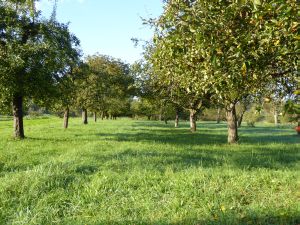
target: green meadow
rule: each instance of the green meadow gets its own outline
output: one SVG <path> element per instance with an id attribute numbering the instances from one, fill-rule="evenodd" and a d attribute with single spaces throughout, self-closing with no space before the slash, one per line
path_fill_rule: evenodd
<path id="1" fill-rule="evenodd" d="M 227 128 L 225 123 L 198 122 L 198 132 L 191 134 L 187 122 L 181 122 L 180 128 L 174 128 L 171 122 L 166 125 L 162 122 L 125 119 L 99 121 L 95 123 L 90 120 L 88 125 L 82 125 L 80 119 L 71 118 L 69 130 L 62 129 L 62 120 L 58 118 L 25 120 L 25 134 L 27 138 L 21 141 L 12 139 L 12 121 L 0 121 L 0 224 L 139 224 L 296 224 L 300 224 L 300 139 L 291 126 L 274 127 L 270 125 L 258 124 L 256 128 L 243 127 L 239 130 L 240 140 L 238 145 L 227 145 Z"/>

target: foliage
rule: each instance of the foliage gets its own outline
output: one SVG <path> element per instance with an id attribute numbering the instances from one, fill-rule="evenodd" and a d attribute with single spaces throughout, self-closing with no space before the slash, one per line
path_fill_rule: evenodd
<path id="1" fill-rule="evenodd" d="M 258 109 L 257 111 L 257 106 L 253 105 L 248 111 L 246 111 L 244 116 L 245 118 L 245 120 L 248 126 L 253 127 L 256 125 L 254 124 L 262 120 L 263 118 L 260 111 Z"/>
<path id="2" fill-rule="evenodd" d="M 61 93 L 60 83 L 74 63 L 79 57 L 79 40 L 72 34 L 68 31 L 68 25 L 61 24 L 52 19 L 48 20 L 41 18 L 40 13 L 34 9 L 35 4 L 34 0 L 23 1 L 17 0 L 10 0 L 6 1 L 0 1 L 0 93 L 1 111 L 8 111 L 9 106 L 13 106 L 14 126 L 14 137 L 23 139 L 25 137 L 23 125 L 23 109 L 24 101 L 32 101 L 37 104 L 50 107 L 53 106 L 53 99 L 56 99 Z"/>
<path id="3" fill-rule="evenodd" d="M 202 113 L 200 114 L 199 119 L 203 121 L 217 121 L 218 117 L 218 109 L 214 108 L 206 108 L 208 109 L 204 109 Z M 224 109 L 220 109 L 220 121 L 226 121 L 226 114 Z"/>
<path id="4" fill-rule="evenodd" d="M 0 29 L 1 33 L 0 56 L 1 63 L 0 72 L 0 85 L 2 104 L 10 104 L 12 96 L 18 92 L 27 98 L 33 99 L 37 102 L 47 103 L 47 100 L 52 97 L 57 83 L 64 74 L 70 60 L 77 57 L 77 51 L 76 47 L 79 43 L 78 39 L 73 35 L 69 33 L 67 25 L 61 24 L 54 21 L 47 21 L 39 18 L 39 14 L 36 12 L 34 17 L 29 17 L 26 10 L 11 6 L 0 1 L 1 19 Z"/>
<path id="5" fill-rule="evenodd" d="M 300 124 L 300 110 L 299 97 L 299 93 L 294 97 L 293 101 L 292 99 L 290 99 L 285 103 L 284 108 L 284 115 L 289 116 L 289 121 L 297 121 L 298 123 L 298 127 Z"/>
<path id="6" fill-rule="evenodd" d="M 129 109 L 129 106 L 127 102 L 129 98 L 133 96 L 135 90 L 133 84 L 134 80 L 129 72 L 129 66 L 121 61 L 108 56 L 101 55 L 97 54 L 86 58 L 86 68 L 82 73 L 82 77 L 77 83 L 77 106 L 88 109 L 94 112 L 103 112 L 112 114 L 116 116 Z"/>
<path id="7" fill-rule="evenodd" d="M 169 0 L 165 2 L 164 12 L 159 18 L 149 22 L 157 29 L 153 38 L 153 43 L 149 44 L 145 57 L 153 67 L 153 76 L 169 90 L 171 96 L 187 97 L 190 108 L 200 109 L 206 101 L 211 104 L 215 102 L 224 106 L 231 118 L 228 123 L 232 123 L 229 127 L 236 132 L 234 143 L 237 140 L 235 105 L 243 99 L 250 95 L 255 96 L 260 95 L 267 90 L 281 92 L 284 96 L 294 90 L 296 82 L 295 78 L 299 68 L 299 39 L 298 34 L 299 26 L 298 19 L 299 5 L 295 0 L 283 2 L 279 0 L 268 1 L 186 1 Z"/>

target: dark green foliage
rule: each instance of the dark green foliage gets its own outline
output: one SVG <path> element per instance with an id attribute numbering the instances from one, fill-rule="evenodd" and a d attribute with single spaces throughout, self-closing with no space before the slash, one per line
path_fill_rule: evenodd
<path id="1" fill-rule="evenodd" d="M 23 113 L 23 101 L 32 100 L 39 105 L 50 106 L 54 103 L 51 100 L 60 95 L 58 84 L 70 68 L 72 63 L 78 59 L 78 50 L 79 40 L 69 32 L 67 25 L 59 23 L 53 20 L 49 21 L 42 19 L 39 12 L 35 11 L 34 6 L 35 1 L 0 1 L 0 98 L 2 111 L 6 111 L 13 104 L 13 113 L 15 120 L 15 137 L 24 138 L 22 121 Z"/>
<path id="2" fill-rule="evenodd" d="M 81 108 L 85 108 L 93 112 L 98 112 L 107 114 L 113 116 L 125 115 L 130 109 L 129 99 L 136 93 L 133 84 L 134 80 L 129 71 L 129 66 L 121 61 L 108 56 L 100 55 L 94 55 L 86 58 L 86 67 L 82 71 L 82 77 L 76 82 L 77 90 L 76 97 L 77 95 L 77 106 Z"/>

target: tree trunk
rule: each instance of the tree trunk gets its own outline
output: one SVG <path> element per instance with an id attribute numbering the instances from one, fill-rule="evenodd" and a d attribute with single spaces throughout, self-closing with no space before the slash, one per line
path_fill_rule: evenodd
<path id="1" fill-rule="evenodd" d="M 82 116 L 83 124 L 88 124 L 87 110 L 88 109 L 83 109 L 82 112 Z"/>
<path id="2" fill-rule="evenodd" d="M 162 121 L 162 114 L 159 114 L 158 120 L 161 121 Z"/>
<path id="3" fill-rule="evenodd" d="M 101 112 L 101 120 L 104 120 L 104 112 Z"/>
<path id="4" fill-rule="evenodd" d="M 179 126 L 179 111 L 180 110 L 176 109 L 175 122 L 175 128 L 178 128 Z"/>
<path id="5" fill-rule="evenodd" d="M 216 121 L 217 119 L 217 123 L 218 125 L 221 121 L 221 117 L 220 119 L 221 115 L 220 117 L 221 112 L 221 108 L 219 106 L 217 109 L 217 117 Z"/>
<path id="6" fill-rule="evenodd" d="M 190 110 L 190 128 L 191 132 L 196 132 L 196 111 L 194 110 Z"/>
<path id="7" fill-rule="evenodd" d="M 164 118 L 165 125 L 166 124 L 168 124 L 168 122 L 167 118 Z"/>
<path id="8" fill-rule="evenodd" d="M 13 108 L 14 126 L 14 136 L 15 138 L 24 139 L 25 137 L 24 133 L 23 118 L 23 97 L 20 95 L 14 95 L 13 100 Z"/>
<path id="9" fill-rule="evenodd" d="M 94 112 L 94 122 L 97 122 L 97 114 L 98 113 Z"/>
<path id="10" fill-rule="evenodd" d="M 226 109 L 226 113 L 228 128 L 228 143 L 232 144 L 237 143 L 238 139 L 238 135 L 237 118 L 236 113 L 235 104 L 231 104 L 229 109 Z"/>
<path id="11" fill-rule="evenodd" d="M 274 122 L 275 126 L 278 126 L 278 112 L 276 107 L 275 106 L 274 113 Z"/>
<path id="12" fill-rule="evenodd" d="M 242 124 L 244 113 L 243 111 L 238 119 L 237 124 L 238 124 L 238 128 L 240 128 Z"/>
<path id="13" fill-rule="evenodd" d="M 67 129 L 68 128 L 69 116 L 69 110 L 68 106 L 65 110 L 64 115 L 64 120 L 63 125 L 64 129 Z"/>

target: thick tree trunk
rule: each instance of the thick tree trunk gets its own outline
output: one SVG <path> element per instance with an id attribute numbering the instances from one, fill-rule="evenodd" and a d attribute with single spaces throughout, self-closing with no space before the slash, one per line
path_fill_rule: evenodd
<path id="1" fill-rule="evenodd" d="M 237 118 L 236 113 L 235 104 L 231 104 L 229 109 L 226 109 L 226 113 L 228 128 L 228 143 L 233 144 L 238 142 L 238 135 Z"/>
<path id="2" fill-rule="evenodd" d="M 216 120 L 218 124 L 221 122 L 221 117 L 220 119 L 221 115 L 220 117 L 221 112 L 221 108 L 219 106 L 217 109 L 217 119 Z"/>
<path id="3" fill-rule="evenodd" d="M 64 115 L 64 120 L 63 125 L 64 129 L 67 129 L 68 128 L 69 118 L 69 110 L 68 106 L 65 110 Z"/>
<path id="4" fill-rule="evenodd" d="M 97 122 L 97 114 L 98 113 L 94 112 L 94 122 Z"/>
<path id="5" fill-rule="evenodd" d="M 238 128 L 240 128 L 242 124 L 244 113 L 243 111 L 238 119 L 237 124 L 238 124 Z"/>
<path id="6" fill-rule="evenodd" d="M 83 124 L 88 124 L 87 110 L 88 109 L 83 109 L 82 112 L 82 116 Z"/>
<path id="7" fill-rule="evenodd" d="M 196 111 L 194 110 L 190 110 L 190 128 L 191 132 L 196 132 Z"/>
<path id="8" fill-rule="evenodd" d="M 23 97 L 20 95 L 15 95 L 13 98 L 13 108 L 14 126 L 14 137 L 17 138 L 21 139 L 25 138 L 24 132 L 23 119 Z"/>
<path id="9" fill-rule="evenodd" d="M 178 128 L 179 126 L 179 111 L 177 108 L 175 118 L 175 128 Z"/>

